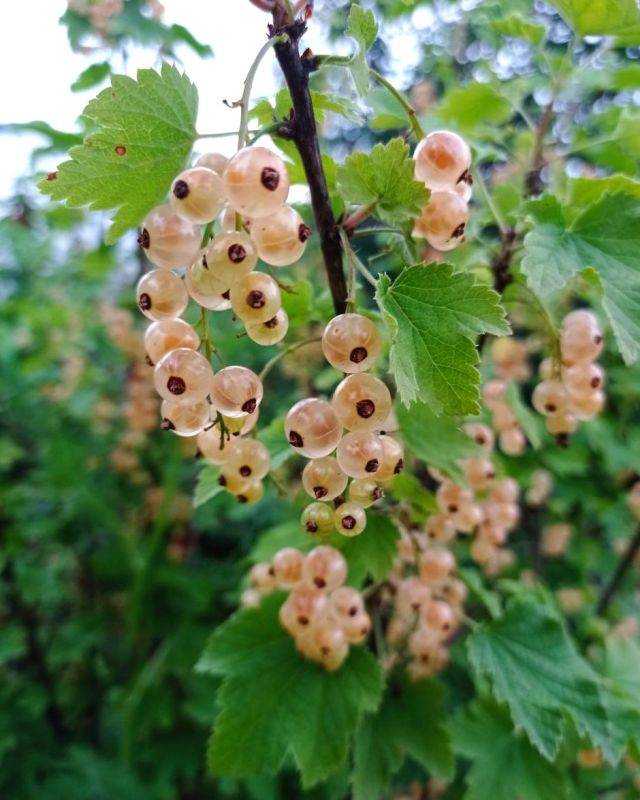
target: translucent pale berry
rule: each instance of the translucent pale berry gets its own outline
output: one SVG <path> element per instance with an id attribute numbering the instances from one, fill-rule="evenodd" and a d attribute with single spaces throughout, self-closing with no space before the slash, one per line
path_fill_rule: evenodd
<path id="1" fill-rule="evenodd" d="M 422 619 L 425 626 L 431 630 L 446 638 L 455 630 L 456 624 L 456 616 L 451 606 L 446 602 L 439 600 L 433 600 L 422 610 Z"/>
<path id="2" fill-rule="evenodd" d="M 504 381 L 496 379 L 487 382 L 483 387 L 482 391 L 483 399 L 486 405 L 490 410 L 494 410 L 497 404 L 501 404 L 505 400 L 506 386 Z"/>
<path id="3" fill-rule="evenodd" d="M 264 494 L 264 486 L 261 480 L 250 480 L 241 490 L 235 493 L 237 502 L 244 504 L 254 504 L 260 501 Z"/>
<path id="4" fill-rule="evenodd" d="M 437 588 L 438 596 L 445 600 L 455 609 L 460 609 L 463 605 L 467 597 L 468 591 L 466 586 L 461 580 L 450 577 L 439 584 Z"/>
<path id="5" fill-rule="evenodd" d="M 187 270 L 185 276 L 185 285 L 190 296 L 202 307 L 215 311 L 223 311 L 229 309 L 231 305 L 229 298 L 230 291 L 228 286 L 217 278 L 207 266 L 206 258 L 201 255 Z"/>
<path id="6" fill-rule="evenodd" d="M 209 422 L 210 416 L 210 404 L 205 400 L 190 404 L 182 404 L 164 400 L 161 406 L 161 427 L 165 430 L 170 430 L 179 436 L 193 436 L 201 432 Z"/>
<path id="7" fill-rule="evenodd" d="M 280 208 L 270 215 L 256 220 L 251 225 L 251 236 L 256 246 L 260 258 L 268 264 L 278 267 L 286 266 L 296 263 L 302 256 L 306 247 L 306 243 L 312 232 L 295 209 L 285 205 Z"/>
<path id="8" fill-rule="evenodd" d="M 428 539 L 433 542 L 447 543 L 453 539 L 456 533 L 456 527 L 452 518 L 449 515 L 439 512 L 430 516 L 427 520 L 425 525 L 425 529 Z"/>
<path id="9" fill-rule="evenodd" d="M 594 330 L 599 329 L 599 323 L 597 317 L 590 311 L 586 309 L 576 309 L 565 316 L 562 323 L 562 328 L 567 330 L 572 328 L 586 330 L 592 329 Z"/>
<path id="10" fill-rule="evenodd" d="M 232 285 L 230 293 L 231 305 L 236 315 L 246 323 L 254 323 L 265 322 L 275 316 L 281 305 L 281 295 L 277 282 L 267 274 L 258 272 L 252 272 Z"/>
<path id="11" fill-rule="evenodd" d="M 563 523 L 557 523 L 543 528 L 542 536 L 541 549 L 544 555 L 551 556 L 562 556 L 567 550 L 572 533 L 572 529 L 570 525 Z"/>
<path id="12" fill-rule="evenodd" d="M 380 439 L 383 449 L 383 457 L 379 468 L 375 476 L 376 481 L 387 481 L 391 479 L 402 471 L 404 467 L 404 452 L 402 444 L 395 438 L 390 435 L 381 435 Z"/>
<path id="13" fill-rule="evenodd" d="M 303 579 L 317 589 L 327 591 L 332 591 L 344 583 L 347 573 L 347 562 L 341 552 L 332 547 L 320 545 L 309 552 L 304 560 L 303 569 Z"/>
<path id="14" fill-rule="evenodd" d="M 225 470 L 236 471 L 243 480 L 260 480 L 266 476 L 269 470 L 269 454 L 267 448 L 258 440 L 249 438 L 231 440 L 229 451 L 225 464 Z"/>
<path id="15" fill-rule="evenodd" d="M 383 461 L 385 453 L 382 441 L 382 437 L 372 432 L 364 431 L 353 431 L 345 435 L 340 441 L 337 447 L 337 460 L 342 470 L 352 478 L 364 478 L 374 476 L 378 471 Z"/>
<path id="16" fill-rule="evenodd" d="M 230 287 L 236 282 L 254 270 L 257 263 L 257 251 L 251 238 L 242 231 L 232 231 L 218 234 L 211 241 L 204 255 L 204 263 L 211 273 L 225 286 Z"/>
<path id="17" fill-rule="evenodd" d="M 421 658 L 424 656 L 429 656 L 438 646 L 440 641 L 440 637 L 439 633 L 429 628 L 422 624 L 413 632 L 409 638 L 408 645 L 409 652 L 416 658 Z"/>
<path id="18" fill-rule="evenodd" d="M 302 474 L 302 481 L 305 491 L 312 497 L 318 500 L 330 501 L 342 494 L 347 486 L 347 476 L 343 473 L 334 457 L 327 456 L 307 462 Z"/>
<path id="19" fill-rule="evenodd" d="M 343 372 L 352 373 L 362 372 L 371 368 L 381 351 L 382 347 L 382 341 L 377 328 L 373 322 L 364 316 L 352 312 L 334 317 L 328 324 L 323 332 L 322 343 L 323 352 L 328 362 L 337 369 Z"/>
<path id="20" fill-rule="evenodd" d="M 223 464 L 226 460 L 230 452 L 231 447 L 231 443 L 225 436 L 221 436 L 220 431 L 218 426 L 214 426 L 198 434 L 197 439 L 198 450 L 206 460 L 214 464 Z"/>
<path id="21" fill-rule="evenodd" d="M 207 359 L 193 350 L 185 348 L 179 348 L 168 353 L 157 363 L 154 373 L 154 383 L 157 391 L 163 399 L 188 404 L 203 400 L 209 393 L 213 376 L 213 371 Z"/>
<path id="22" fill-rule="evenodd" d="M 489 497 L 494 501 L 498 503 L 516 503 L 520 495 L 520 487 L 518 483 L 514 478 L 506 477 L 497 481 L 492 488 Z"/>
<path id="23" fill-rule="evenodd" d="M 563 374 L 563 382 L 568 392 L 572 395 L 578 396 L 590 394 L 604 386 L 605 378 L 604 371 L 598 364 L 587 362 L 579 362 L 565 370 Z"/>
<path id="24" fill-rule="evenodd" d="M 263 147 L 247 147 L 237 152 L 229 161 L 223 176 L 229 203 L 236 211 L 251 218 L 257 218 L 269 216 L 285 203 L 289 190 L 289 177 L 285 164 L 277 154 Z"/>
<path id="25" fill-rule="evenodd" d="M 170 195 L 170 204 L 175 213 L 194 224 L 205 224 L 215 219 L 221 211 L 225 201 L 223 181 L 217 172 L 202 166 L 199 166 L 186 170 L 179 174 L 172 184 Z"/>
<path id="26" fill-rule="evenodd" d="M 521 381 L 527 379 L 530 374 L 527 344 L 512 337 L 499 337 L 494 340 L 491 347 L 491 355 L 495 372 L 498 377 L 502 379 Z"/>
<path id="27" fill-rule="evenodd" d="M 466 480 L 470 487 L 477 491 L 483 491 L 488 487 L 495 476 L 495 471 L 491 460 L 483 457 L 473 457 L 461 461 L 461 465 Z"/>
<path id="28" fill-rule="evenodd" d="M 603 350 L 603 335 L 598 327 L 592 327 L 587 329 L 578 325 L 562 328 L 560 336 L 560 345 L 562 361 L 566 365 L 571 365 L 577 362 L 586 361 L 595 361 Z"/>
<path id="29" fill-rule="evenodd" d="M 470 490 L 460 486 L 446 479 L 438 488 L 436 495 L 436 501 L 439 509 L 443 512 L 449 514 L 456 514 L 464 506 L 472 505 L 473 499 L 473 494 Z"/>
<path id="30" fill-rule="evenodd" d="M 149 272 L 142 276 L 136 288 L 136 294 L 138 307 L 147 318 L 154 320 L 160 320 L 179 317 L 188 305 L 188 295 L 182 280 L 170 270 L 158 269 Z"/>
<path id="31" fill-rule="evenodd" d="M 532 397 L 532 403 L 535 409 L 541 414 L 546 416 L 560 413 L 567 409 L 569 397 L 564 386 L 560 381 L 552 380 L 544 380 L 535 387 Z"/>
<path id="32" fill-rule="evenodd" d="M 334 515 L 332 507 L 324 503 L 319 502 L 315 502 L 308 505 L 301 514 L 301 523 L 303 530 L 312 535 L 322 536 L 334 531 Z"/>
<path id="33" fill-rule="evenodd" d="M 197 226 L 176 214 L 168 204 L 157 207 L 150 212 L 143 222 L 143 227 L 138 239 L 149 260 L 159 268 L 168 269 L 187 266 L 194 261 L 200 248 L 200 231 Z"/>
<path id="34" fill-rule="evenodd" d="M 573 395 L 570 401 L 570 411 L 580 420 L 589 420 L 596 416 L 603 410 L 605 403 L 605 393 L 598 389 L 587 394 Z"/>
<path id="35" fill-rule="evenodd" d="M 360 534 L 366 528 L 366 513 L 363 507 L 355 502 L 350 501 L 341 504 L 335 511 L 334 517 L 336 530 L 341 534 L 345 536 L 352 537 Z"/>
<path id="36" fill-rule="evenodd" d="M 500 432 L 499 437 L 499 442 L 500 448 L 506 455 L 516 456 L 520 455 L 524 452 L 526 445 L 526 438 L 521 428 L 517 426 L 513 426 Z"/>
<path id="37" fill-rule="evenodd" d="M 225 490 L 234 495 L 238 495 L 248 491 L 251 482 L 251 478 L 245 478 L 239 475 L 238 471 L 234 469 L 229 469 L 225 461 L 222 467 L 218 480 L 219 485 L 222 486 Z"/>
<path id="38" fill-rule="evenodd" d="M 344 631 L 336 624 L 328 620 L 324 620 L 303 635 L 305 642 L 297 641 L 298 646 L 304 656 L 320 663 L 327 671 L 334 671 L 341 666 L 348 654 L 348 645 Z"/>
<path id="39" fill-rule="evenodd" d="M 289 319 L 287 314 L 281 307 L 273 317 L 264 322 L 253 322 L 247 323 L 246 328 L 247 335 L 256 343 L 264 346 L 273 345 L 283 340 L 287 333 L 289 326 Z"/>
<path id="40" fill-rule="evenodd" d="M 310 398 L 297 402 L 290 410 L 285 420 L 285 434 L 290 445 L 295 448 L 297 452 L 309 458 L 319 458 L 327 455 L 335 449 L 339 442 L 342 431 L 339 421 L 330 403 L 316 398 Z"/>
<path id="41" fill-rule="evenodd" d="M 434 583 L 449 577 L 454 570 L 456 565 L 455 558 L 449 549 L 438 547 L 430 547 L 421 554 L 418 561 L 418 572 L 421 579 L 427 583 Z"/>
<path id="42" fill-rule="evenodd" d="M 322 592 L 307 584 L 303 584 L 294 587 L 280 609 L 280 621 L 284 628 L 294 636 L 321 620 L 328 611 L 328 601 L 326 593 Z"/>
<path id="43" fill-rule="evenodd" d="M 217 410 L 229 417 L 241 417 L 245 415 L 254 413 L 262 401 L 263 393 L 262 382 L 254 372 L 245 367 L 239 366 L 229 366 L 218 371 L 213 378 L 211 386 L 211 399 Z"/>
<path id="44" fill-rule="evenodd" d="M 474 503 L 469 503 L 462 506 L 453 516 L 453 521 L 457 529 L 464 533 L 471 533 L 482 520 L 482 511 L 478 505 Z"/>
<path id="45" fill-rule="evenodd" d="M 238 417 L 233 417 L 222 415 L 225 426 L 230 434 L 234 437 L 247 434 L 249 432 L 256 426 L 259 416 L 259 407 L 254 413 L 245 415 Z"/>
<path id="46" fill-rule="evenodd" d="M 469 548 L 471 558 L 478 564 L 485 564 L 489 562 L 493 556 L 496 550 L 496 546 L 486 538 L 479 537 L 475 537 Z"/>
<path id="47" fill-rule="evenodd" d="M 180 319 L 167 319 L 151 323 L 145 331 L 144 342 L 146 352 L 151 363 L 155 364 L 167 353 L 178 348 L 187 348 L 193 350 L 197 350 L 200 344 L 200 338 L 191 325 Z"/>
<path id="48" fill-rule="evenodd" d="M 496 404 L 493 409 L 493 414 L 492 423 L 496 432 L 500 434 L 514 428 L 518 428 L 518 421 L 513 411 L 504 403 L 502 404 Z"/>
<path id="49" fill-rule="evenodd" d="M 364 508 L 368 508 L 383 497 L 384 493 L 381 487 L 371 478 L 364 478 L 362 479 L 356 479 L 352 481 L 349 487 L 349 499 Z"/>
<path id="50" fill-rule="evenodd" d="M 556 371 L 556 365 L 551 357 L 547 357 L 541 361 L 538 370 L 539 377 L 543 380 L 548 380 L 554 378 Z"/>
<path id="51" fill-rule="evenodd" d="M 364 612 L 364 603 L 361 595 L 356 589 L 346 586 L 340 586 L 330 593 L 329 600 L 329 608 L 331 616 L 340 624 L 344 621 L 356 617 Z"/>
<path id="52" fill-rule="evenodd" d="M 422 581 L 416 576 L 403 580 L 398 587 L 396 598 L 396 607 L 399 614 L 409 614 L 418 610 L 426 605 L 431 599 L 431 591 L 428 585 Z"/>
<path id="53" fill-rule="evenodd" d="M 478 444 L 484 451 L 488 453 L 492 451 L 494 444 L 494 436 L 493 432 L 488 426 L 481 423 L 470 422 L 464 424 L 463 428 L 464 432 Z"/>
<path id="54" fill-rule="evenodd" d="M 566 441 L 570 435 L 576 431 L 578 427 L 578 418 L 572 413 L 564 410 L 563 412 L 549 416 L 546 421 L 546 425 L 548 432 L 564 441 Z"/>
<path id="55" fill-rule="evenodd" d="M 203 167 L 212 170 L 222 176 L 225 170 L 229 160 L 227 157 L 219 153 L 211 152 L 202 155 L 197 159 L 194 166 L 199 167 Z"/>
<path id="56" fill-rule="evenodd" d="M 332 401 L 332 405 L 341 424 L 349 430 L 377 430 L 391 412 L 392 401 L 390 393 L 386 385 L 379 379 L 367 373 L 358 373 L 347 377 L 337 386 Z"/>
<path id="57" fill-rule="evenodd" d="M 303 573 L 304 555 L 297 549 L 291 547 L 287 547 L 278 551 L 272 559 L 272 564 L 274 572 L 276 584 L 280 589 L 291 589 L 302 580 Z"/>
<path id="58" fill-rule="evenodd" d="M 436 131 L 431 133 L 419 142 L 414 153 L 415 169 L 415 177 L 426 184 L 431 190 L 452 189 L 459 183 L 469 183 L 468 172 L 471 165 L 471 152 L 469 147 L 461 137 L 451 131 Z"/>
<path id="59" fill-rule="evenodd" d="M 364 642 L 371 630 L 371 621 L 369 616 L 366 611 L 362 611 L 353 617 L 342 618 L 340 625 L 349 644 L 358 644 Z"/>
<path id="60" fill-rule="evenodd" d="M 453 249 L 459 245 L 464 237 L 465 229 L 469 216 L 468 204 L 457 194 L 450 191 L 432 192 L 429 202 L 415 222 L 414 235 L 426 238 L 430 245 L 438 250 L 445 251 Z"/>
<path id="61" fill-rule="evenodd" d="M 261 593 L 268 593 L 276 587 L 274 570 L 271 564 L 264 562 L 260 562 L 253 566 L 249 574 L 249 582 L 251 587 L 257 590 Z"/>

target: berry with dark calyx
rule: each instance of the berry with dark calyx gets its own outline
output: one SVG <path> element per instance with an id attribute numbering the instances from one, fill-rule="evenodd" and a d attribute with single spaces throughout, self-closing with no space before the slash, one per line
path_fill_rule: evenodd
<path id="1" fill-rule="evenodd" d="M 334 512 L 335 525 L 337 532 L 345 536 L 352 537 L 358 535 L 364 531 L 367 522 L 366 513 L 363 507 L 355 502 L 349 501 L 340 505 Z"/>
<path id="2" fill-rule="evenodd" d="M 163 399 L 180 403 L 190 404 L 203 400 L 209 393 L 213 375 L 213 371 L 208 361 L 199 353 L 187 348 L 179 348 L 169 352 L 160 359 L 154 370 L 154 382 L 157 391 Z"/>
<path id="3" fill-rule="evenodd" d="M 317 500 L 331 501 L 343 493 L 347 485 L 347 476 L 343 473 L 334 457 L 326 456 L 309 461 L 303 470 L 302 479 L 303 486 L 308 495 Z"/>
<path id="4" fill-rule="evenodd" d="M 289 320 L 286 312 L 281 308 L 273 317 L 264 322 L 251 322 L 246 324 L 247 335 L 256 343 L 265 346 L 276 344 L 284 339 L 287 333 L 289 325 Z"/>
<path id="5" fill-rule="evenodd" d="M 255 221 L 251 229 L 251 235 L 257 249 L 259 257 L 268 264 L 278 267 L 287 266 L 293 264 L 301 258 L 304 252 L 311 230 L 305 226 L 299 213 L 289 206 L 284 205 L 271 215 Z"/>
<path id="6" fill-rule="evenodd" d="M 245 367 L 237 366 L 229 366 L 218 371 L 213 378 L 211 386 L 211 399 L 215 407 L 223 414 L 230 417 L 241 417 L 248 413 L 253 413 L 262 400 L 263 394 L 262 382 L 255 373 Z"/>
<path id="7" fill-rule="evenodd" d="M 289 177 L 285 164 L 277 154 L 263 147 L 245 147 L 234 155 L 228 162 L 223 177 L 229 204 L 239 213 L 253 219 L 257 219 L 271 215 L 285 203 L 289 189 Z"/>
<path id="8" fill-rule="evenodd" d="M 194 262 L 200 248 L 200 233 L 198 227 L 180 216 L 169 205 L 157 206 L 145 218 L 139 241 L 150 261 L 160 268 L 169 269 L 187 266 Z"/>
<path id="9" fill-rule="evenodd" d="M 279 311 L 281 304 L 280 290 L 275 280 L 268 275 L 258 272 L 251 272 L 231 286 L 230 295 L 231 305 L 235 314 L 247 324 L 265 322 L 270 319 Z"/>
<path id="10" fill-rule="evenodd" d="M 319 458 L 330 454 L 337 447 L 342 431 L 341 425 L 330 403 L 317 398 L 308 398 L 295 404 L 289 412 L 285 420 L 285 434 L 289 442 L 300 454 L 310 458 Z"/>
<path id="11" fill-rule="evenodd" d="M 164 269 L 151 270 L 141 277 L 136 289 L 137 300 L 138 306 L 144 315 L 150 319 L 155 320 L 170 319 L 179 317 L 187 307 L 189 298 L 183 281 L 172 271 Z"/>
<path id="12" fill-rule="evenodd" d="M 347 313 L 333 318 L 324 329 L 322 340 L 322 347 L 325 357 L 330 364 L 340 371 L 350 373 L 364 372 L 372 366 L 382 350 L 382 342 L 378 329 L 371 320 L 359 314 Z"/>
<path id="13" fill-rule="evenodd" d="M 391 412 L 392 404 L 390 392 L 384 383 L 379 379 L 367 373 L 357 373 L 347 377 L 339 384 L 334 393 L 332 404 L 338 418 L 342 425 L 349 430 L 375 430 L 379 428 Z"/>
<path id="14" fill-rule="evenodd" d="M 319 502 L 315 502 L 308 505 L 304 510 L 301 516 L 301 527 L 308 533 L 312 535 L 322 536 L 327 535 L 334 530 L 334 517 L 333 510 L 329 505 Z"/>

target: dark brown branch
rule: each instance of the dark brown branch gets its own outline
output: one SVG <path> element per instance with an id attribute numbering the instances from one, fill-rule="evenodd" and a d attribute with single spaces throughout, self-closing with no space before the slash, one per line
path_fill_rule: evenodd
<path id="1" fill-rule="evenodd" d="M 598 615 L 603 615 L 607 610 L 613 599 L 620 588 L 629 570 L 635 562 L 636 557 L 640 551 L 640 527 L 622 556 L 614 573 L 610 581 L 604 589 L 597 606 L 596 610 Z"/>
<path id="2" fill-rule="evenodd" d="M 544 141 L 552 122 L 553 114 L 553 100 L 546 105 L 542 118 L 536 130 L 534 148 L 532 159 L 531 166 L 525 177 L 525 187 L 528 195 L 533 197 L 541 194 L 544 189 L 544 185 L 541 178 L 541 172 L 546 164 L 543 153 Z"/>
<path id="3" fill-rule="evenodd" d="M 325 176 L 321 159 L 317 128 L 309 88 L 309 74 L 313 57 L 301 57 L 299 50 L 299 41 L 306 30 L 305 22 L 297 21 L 282 28 L 278 28 L 278 16 L 274 9 L 274 24 L 269 35 L 288 33 L 288 41 L 274 45 L 275 53 L 291 95 L 293 108 L 290 125 L 294 142 L 300 155 L 309 187 L 315 222 L 336 314 L 344 313 L 346 307 L 347 289 L 343 266 L 343 255 L 337 223 L 332 210 Z"/>
<path id="4" fill-rule="evenodd" d="M 510 272 L 511 262 L 517 246 L 517 235 L 514 227 L 508 227 L 502 235 L 502 243 L 500 251 L 493 257 L 491 264 L 494 280 L 494 287 L 499 293 L 503 292 L 512 279 Z"/>

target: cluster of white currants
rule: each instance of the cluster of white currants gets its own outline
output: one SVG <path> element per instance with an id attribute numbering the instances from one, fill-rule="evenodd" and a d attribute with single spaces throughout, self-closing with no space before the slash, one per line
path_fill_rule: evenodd
<path id="1" fill-rule="evenodd" d="M 456 630 L 467 593 L 465 585 L 455 577 L 456 560 L 452 552 L 445 547 L 431 544 L 425 535 L 415 531 L 410 534 L 403 530 L 398 546 L 398 556 L 389 582 L 392 590 L 391 601 L 392 611 L 386 631 L 386 642 L 395 649 L 394 659 L 402 659 L 406 650 L 409 656 L 407 670 L 411 679 L 418 680 L 438 672 L 446 667 L 449 657 L 447 641 Z"/>
<path id="2" fill-rule="evenodd" d="M 392 399 L 388 388 L 380 379 L 365 372 L 372 367 L 382 348 L 381 336 L 372 320 L 355 313 L 346 313 L 333 318 L 323 331 L 322 348 L 326 359 L 337 369 L 348 374 L 336 388 L 331 402 L 317 398 L 305 398 L 292 407 L 285 420 L 285 431 L 289 444 L 300 454 L 311 459 L 305 467 L 302 478 L 305 491 L 315 500 L 302 513 L 301 524 L 308 533 L 321 536 L 336 530 L 347 537 L 360 534 L 366 526 L 366 509 L 383 496 L 382 486 L 403 469 L 403 447 L 389 432 L 389 422 L 392 415 Z M 344 492 L 350 477 L 349 500 L 345 500 Z M 329 455 L 335 450 L 336 457 Z"/>
<path id="3" fill-rule="evenodd" d="M 413 236 L 425 238 L 431 246 L 440 251 L 451 251 L 462 242 L 469 217 L 468 203 L 472 193 L 471 158 L 470 148 L 462 138 L 450 131 L 436 131 L 429 134 L 419 142 L 414 153 L 415 166 L 414 171 L 416 180 L 422 181 L 431 192 L 429 202 L 415 222 Z"/>
<path id="4" fill-rule="evenodd" d="M 509 477 L 497 478 L 491 458 L 494 445 L 494 435 L 490 428 L 482 423 L 470 422 L 463 427 L 465 431 L 484 450 L 484 454 L 460 461 L 467 485 L 462 486 L 445 477 L 437 470 L 429 469 L 433 477 L 441 483 L 435 494 L 439 512 L 426 519 L 425 530 L 428 539 L 434 543 L 445 544 L 453 539 L 457 532 L 475 535 L 470 547 L 470 556 L 489 574 L 495 574 L 513 562 L 513 553 L 504 547 L 509 534 L 515 528 L 520 516 L 518 502 L 520 491 L 517 481 Z"/>
<path id="5" fill-rule="evenodd" d="M 489 381 L 482 387 L 482 394 L 485 405 L 491 414 L 491 423 L 494 430 L 498 435 L 498 445 L 505 454 L 512 456 L 518 456 L 524 452 L 527 440 L 515 414 L 506 400 L 507 384 L 505 380 L 497 378 Z"/>
<path id="6" fill-rule="evenodd" d="M 242 602 L 243 607 L 257 607 L 262 596 L 278 589 L 290 592 L 280 609 L 280 620 L 283 627 L 292 636 L 301 655 L 322 665 L 327 670 L 337 670 L 347 657 L 350 644 L 359 644 L 367 638 L 372 625 L 361 595 L 356 589 L 344 585 L 347 575 L 347 563 L 343 555 L 333 547 L 320 545 L 305 555 L 295 548 L 287 547 L 277 552 L 270 563 L 257 563 L 250 572 L 250 588 L 243 593 Z"/>
<path id="7" fill-rule="evenodd" d="M 553 481 L 550 472 L 544 469 L 538 469 L 533 472 L 529 485 L 527 489 L 525 498 L 528 506 L 534 508 L 542 506 L 548 498 L 553 488 Z"/>
<path id="8" fill-rule="evenodd" d="M 569 313 L 563 321 L 560 334 L 560 364 L 549 358 L 541 362 L 539 372 L 542 379 L 533 391 L 532 402 L 536 410 L 546 417 L 546 429 L 554 436 L 560 445 L 567 446 L 570 437 L 577 429 L 580 421 L 590 420 L 602 411 L 605 401 L 604 387 L 605 377 L 603 369 L 595 362 L 603 348 L 603 336 L 596 317 L 589 310 L 579 309 Z"/>

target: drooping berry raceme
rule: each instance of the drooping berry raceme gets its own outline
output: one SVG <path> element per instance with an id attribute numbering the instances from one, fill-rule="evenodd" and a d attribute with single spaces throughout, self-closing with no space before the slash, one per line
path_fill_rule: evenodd
<path id="1" fill-rule="evenodd" d="M 169 352 L 160 359 L 155 368 L 154 375 L 154 383 L 157 391 L 163 399 L 180 403 L 189 404 L 204 400 L 210 391 L 213 374 L 211 366 L 205 357 L 193 350 L 186 348 L 179 348 Z"/>
<path id="2" fill-rule="evenodd" d="M 336 316 L 328 324 L 323 332 L 322 347 L 324 355 L 328 362 L 338 370 L 348 373 L 359 373 L 370 369 L 381 352 L 382 346 L 382 340 L 377 328 L 371 320 L 359 314 L 349 313 Z"/>
<path id="3" fill-rule="evenodd" d="M 152 210 L 145 219 L 138 241 L 150 261 L 158 267 L 164 269 L 170 269 L 189 266 L 196 259 L 200 246 L 200 231 L 198 227 L 177 214 L 169 205 L 161 205 Z"/>
<path id="4" fill-rule="evenodd" d="M 501 450 L 507 455 L 516 456 L 521 455 L 526 446 L 526 438 L 518 422 L 517 418 L 507 402 L 507 386 L 504 380 L 492 379 L 485 384 L 482 391 L 484 403 L 492 415 L 492 425 L 498 436 L 498 443 Z"/>
<path id="5" fill-rule="evenodd" d="M 331 404 L 326 401 L 316 398 L 309 398 L 300 401 L 291 408 L 285 420 L 285 434 L 290 445 L 300 454 L 309 458 L 319 458 L 329 455 L 337 446 L 341 436 L 342 428 Z"/>
<path id="6" fill-rule="evenodd" d="M 288 266 L 298 261 L 304 253 L 306 247 L 306 243 L 312 232 L 310 228 L 306 225 L 298 212 L 290 206 L 284 205 L 268 217 L 257 219 L 251 224 L 251 236 L 256 246 L 260 258 L 266 263 L 276 267 Z"/>
<path id="7" fill-rule="evenodd" d="M 229 161 L 223 175 L 228 202 L 236 211 L 252 219 L 266 217 L 276 212 L 286 201 L 289 190 L 289 177 L 285 164 L 277 154 L 263 147 L 247 147 L 237 152 Z"/>
<path id="8" fill-rule="evenodd" d="M 231 308 L 230 295 L 230 288 L 215 275 L 208 267 L 208 263 L 205 256 L 200 256 L 187 270 L 185 276 L 185 285 L 190 296 L 202 307 L 214 311 L 223 311 Z"/>
<path id="9" fill-rule="evenodd" d="M 469 212 L 467 204 L 459 195 L 451 191 L 438 191 L 432 193 L 429 202 L 415 222 L 414 231 L 414 236 L 426 238 L 431 246 L 441 251 L 448 251 L 454 249 L 462 242 L 469 216 Z"/>
<path id="10" fill-rule="evenodd" d="M 225 190 L 223 181 L 218 173 L 202 166 L 198 166 L 186 170 L 179 174 L 172 183 L 170 194 L 170 205 L 174 212 L 191 223 L 198 224 L 203 224 L 213 221 L 219 214 L 225 202 Z"/>
<path id="11" fill-rule="evenodd" d="M 136 296 L 138 307 L 147 318 L 154 320 L 172 319 L 180 316 L 186 308 L 188 303 L 188 295 L 184 283 L 176 274 L 169 270 L 157 269 L 149 272 L 142 276 L 136 288 Z"/>
<path id="12" fill-rule="evenodd" d="M 273 318 L 279 310 L 281 305 L 281 297 L 280 290 L 276 281 L 268 275 L 258 272 L 251 272 L 232 285 L 230 292 L 231 305 L 235 314 L 247 324 L 265 322 Z"/>
<path id="13" fill-rule="evenodd" d="M 251 237 L 242 231 L 232 231 L 218 234 L 212 240 L 206 250 L 202 263 L 221 284 L 227 287 L 231 286 L 254 270 L 258 257 L 255 245 Z"/>
<path id="14" fill-rule="evenodd" d="M 253 414 L 261 403 L 263 395 L 263 384 L 256 374 L 247 368 L 240 366 L 230 366 L 222 369 L 216 373 L 212 380 L 211 387 L 211 399 L 216 409 L 228 417 L 242 417 L 247 414 Z"/>
<path id="15" fill-rule="evenodd" d="M 378 430 L 391 411 L 392 402 L 389 390 L 381 380 L 367 373 L 359 373 L 347 376 L 337 387 L 333 396 L 332 404 L 341 425 L 349 430 Z"/>
<path id="16" fill-rule="evenodd" d="M 302 481 L 305 492 L 317 500 L 330 501 L 342 494 L 347 486 L 347 476 L 342 471 L 334 457 L 327 456 L 309 461 L 302 472 Z"/>
<path id="17" fill-rule="evenodd" d="M 144 339 L 145 350 L 151 363 L 156 364 L 166 354 L 178 348 L 188 348 L 196 351 L 200 345 L 200 338 L 192 327 L 181 319 L 165 319 L 150 324 L 145 332 Z"/>
<path id="18" fill-rule="evenodd" d="M 210 405 L 205 399 L 192 404 L 183 404 L 165 400 L 161 404 L 161 429 L 170 430 L 182 437 L 194 436 L 204 430 L 210 419 Z"/>
<path id="19" fill-rule="evenodd" d="M 447 190 L 452 191 L 459 185 L 470 185 L 471 150 L 463 139 L 453 132 L 447 131 L 436 131 L 431 133 L 419 142 L 414 153 L 415 169 L 415 176 L 417 180 L 424 182 L 426 186 L 435 191 Z"/>
<path id="20" fill-rule="evenodd" d="M 281 308 L 277 312 L 273 317 L 263 322 L 252 322 L 246 324 L 246 332 L 250 339 L 260 345 L 267 346 L 277 344 L 285 338 L 289 327 L 289 319 L 285 310 Z"/>

